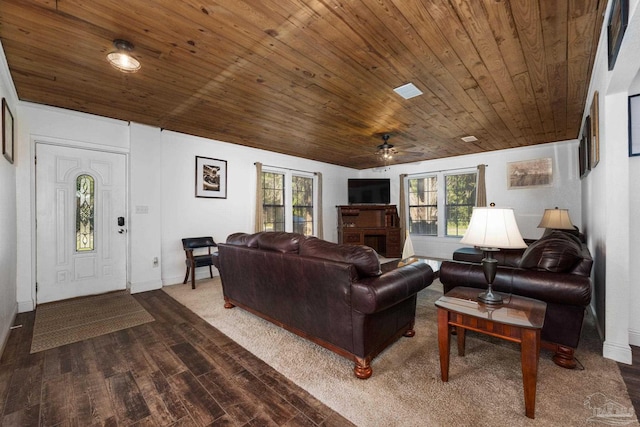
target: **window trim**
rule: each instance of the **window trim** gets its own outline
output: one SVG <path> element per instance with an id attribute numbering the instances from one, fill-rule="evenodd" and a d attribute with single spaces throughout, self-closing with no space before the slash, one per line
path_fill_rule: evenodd
<path id="1" fill-rule="evenodd" d="M 312 228 L 313 230 L 311 235 L 315 236 L 317 232 L 318 204 L 318 195 L 317 176 L 315 173 L 283 168 L 269 167 L 264 166 L 262 170 L 263 173 L 275 173 L 284 175 L 285 226 L 285 232 L 293 232 L 293 182 L 292 177 L 296 176 L 308 178 L 312 178 L 313 182 L 313 221 Z"/>
<path id="2" fill-rule="evenodd" d="M 426 178 L 435 176 L 437 180 L 437 212 L 438 210 L 437 220 L 438 224 L 437 229 L 437 235 L 421 234 L 412 233 L 411 236 L 417 236 L 427 238 L 437 238 L 458 239 L 462 236 L 452 236 L 446 235 L 446 181 L 445 176 L 454 175 L 476 174 L 476 187 L 477 185 L 477 168 L 473 167 L 467 168 L 459 168 L 435 171 L 427 171 L 420 173 L 411 174 L 407 176 L 403 183 L 405 189 L 406 199 L 401 202 L 405 204 L 406 223 L 408 228 L 410 222 L 409 217 L 409 179 L 417 179 Z"/>

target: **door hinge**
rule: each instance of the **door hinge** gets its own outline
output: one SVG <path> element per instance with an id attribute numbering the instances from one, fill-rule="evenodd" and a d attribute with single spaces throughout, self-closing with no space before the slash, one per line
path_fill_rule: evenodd
<path id="1" fill-rule="evenodd" d="M 36 293 L 38 290 L 38 284 L 36 281 L 35 287 Z"/>

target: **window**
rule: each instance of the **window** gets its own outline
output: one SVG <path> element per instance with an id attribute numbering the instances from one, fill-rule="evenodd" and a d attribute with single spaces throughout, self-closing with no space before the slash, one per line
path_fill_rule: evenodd
<path id="1" fill-rule="evenodd" d="M 262 172 L 263 205 L 264 220 L 263 231 L 285 231 L 285 219 L 284 174 L 269 172 Z"/>
<path id="2" fill-rule="evenodd" d="M 94 250 L 94 222 L 95 200 L 94 178 L 89 175 L 79 175 L 76 180 L 76 252 L 90 251 Z"/>
<path id="3" fill-rule="evenodd" d="M 445 176 L 446 194 L 445 206 L 446 216 L 446 226 L 445 235 L 462 237 L 467 230 L 475 203 L 476 195 L 476 173 L 467 173 L 469 174 L 449 175 Z"/>
<path id="4" fill-rule="evenodd" d="M 435 236 L 461 236 L 465 233 L 469 223 L 476 196 L 476 172 L 444 175 L 440 173 L 408 179 L 408 227 L 411 234 Z"/>
<path id="5" fill-rule="evenodd" d="M 313 178 L 301 176 L 293 176 L 292 181 L 293 221 L 293 231 L 300 234 L 309 235 L 313 234 Z"/>
<path id="6" fill-rule="evenodd" d="M 437 176 L 424 177 L 426 178 L 409 179 L 409 189 L 408 193 L 409 197 L 409 230 L 411 234 L 433 235 L 437 235 L 437 224 L 438 226 L 437 215 L 438 211 L 437 206 Z"/>
<path id="7" fill-rule="evenodd" d="M 286 231 L 300 233 L 306 235 L 312 235 L 314 231 L 314 197 L 314 179 L 312 174 L 307 175 L 295 174 L 290 172 L 270 171 L 262 171 L 262 178 L 264 231 Z"/>

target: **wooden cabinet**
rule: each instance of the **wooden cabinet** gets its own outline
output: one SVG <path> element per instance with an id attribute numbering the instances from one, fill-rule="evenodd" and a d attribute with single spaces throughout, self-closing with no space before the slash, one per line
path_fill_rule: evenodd
<path id="1" fill-rule="evenodd" d="M 337 206 L 338 212 L 338 235 L 339 243 L 345 244 L 370 246 L 380 254 L 391 259 L 401 257 L 402 250 L 401 245 L 401 231 L 399 225 L 399 219 L 395 205 L 348 205 L 346 206 Z"/>

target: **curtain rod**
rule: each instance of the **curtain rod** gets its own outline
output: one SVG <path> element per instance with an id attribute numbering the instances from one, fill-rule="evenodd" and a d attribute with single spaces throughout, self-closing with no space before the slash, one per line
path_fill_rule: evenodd
<path id="1" fill-rule="evenodd" d="M 296 169 L 283 167 L 279 166 L 270 165 L 262 164 L 263 167 L 279 169 L 285 170 L 292 171 L 307 173 L 311 173 L 315 175 L 317 175 L 317 172 L 314 172 Z M 255 165 L 259 162 L 254 162 L 254 166 Z"/>
<path id="2" fill-rule="evenodd" d="M 418 172 L 410 174 L 407 174 L 407 177 L 417 175 L 422 175 L 430 173 L 446 172 L 460 170 L 471 169 L 474 167 L 472 166 L 470 167 L 465 167 L 453 168 L 430 171 Z M 485 164 L 485 168 L 490 166 Z"/>

